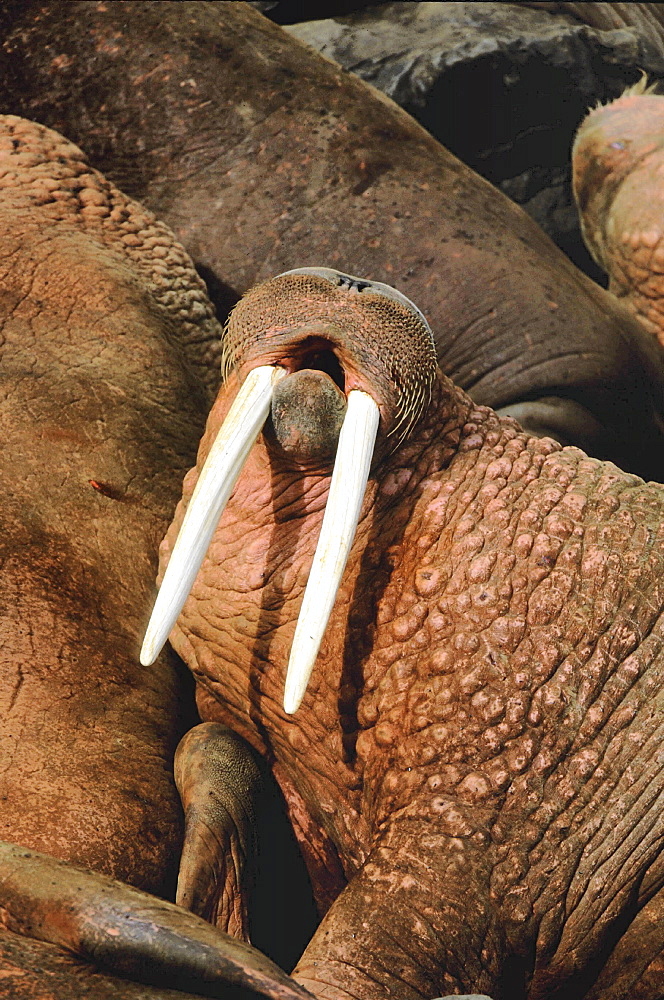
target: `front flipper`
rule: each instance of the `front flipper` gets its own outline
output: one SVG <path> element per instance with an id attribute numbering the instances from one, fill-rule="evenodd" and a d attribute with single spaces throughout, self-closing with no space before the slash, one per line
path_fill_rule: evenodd
<path id="1" fill-rule="evenodd" d="M 103 969 L 135 981 L 210 996 L 221 996 L 229 985 L 275 1000 L 312 1000 L 311 995 L 256 949 L 223 933 L 182 908 L 100 874 L 68 865 L 51 857 L 10 844 L 0 843 L 0 922 L 6 930 L 54 944 Z"/>
<path id="2" fill-rule="evenodd" d="M 179 873 L 176 902 L 234 937 L 249 941 L 245 873 L 246 865 L 254 847 L 255 799 L 262 786 L 261 774 L 250 747 L 226 726 L 213 722 L 205 722 L 188 732 L 179 744 L 175 758 L 175 778 L 185 813 L 185 835 Z"/>
<path id="3" fill-rule="evenodd" d="M 28 938 L 0 928 L 0 999 L 5 1000 L 201 1000 L 201 994 L 186 993 L 165 987 L 153 986 L 131 982 L 109 973 L 101 972 L 92 965 L 85 963 L 69 952 L 49 943 Z M 226 987 L 228 1000 L 246 1000 L 248 992 Z"/>
<path id="4" fill-rule="evenodd" d="M 474 991 L 506 997 L 525 996 L 524 983 L 505 979 L 502 968 L 508 948 L 502 931 L 492 915 L 484 858 L 469 859 L 452 837 L 437 836 L 418 822 L 406 821 L 404 831 L 388 832 L 375 846 L 364 865 L 331 906 L 297 964 L 292 976 L 322 1000 L 373 1000 L 377 997 L 397 997 L 401 1000 L 421 1000 L 425 997 L 445 998 L 452 993 L 473 995 Z"/>

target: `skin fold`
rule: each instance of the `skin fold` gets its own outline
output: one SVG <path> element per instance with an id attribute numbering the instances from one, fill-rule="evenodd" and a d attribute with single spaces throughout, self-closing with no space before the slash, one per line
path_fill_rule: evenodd
<path id="1" fill-rule="evenodd" d="M 5 930 L 0 930 L 0 958 L 3 977 L 0 996 L 9 1000 L 65 1000 L 72 997 L 89 997 L 93 995 L 96 1000 L 183 1000 L 183 994 L 172 989 L 130 983 L 126 979 L 110 975 L 103 975 L 91 965 L 82 962 L 79 958 L 57 946 L 48 944 Z"/>
<path id="2" fill-rule="evenodd" d="M 403 347 L 403 336 L 431 336 L 413 312 L 367 285 L 363 290 L 311 273 L 276 277 L 251 291 L 232 314 L 226 344 L 235 364 L 210 414 L 196 468 L 185 479 L 183 498 L 160 552 L 163 575 L 199 470 L 239 388 L 253 367 L 283 365 L 282 386 L 298 371 L 309 369 L 343 389 L 368 392 L 380 407 L 380 427 L 357 533 L 304 701 L 294 715 L 283 712 L 286 665 L 330 485 L 331 459 L 306 456 L 267 424 L 247 459 L 170 641 L 195 674 L 201 717 L 228 725 L 261 752 L 274 768 L 309 856 L 336 852 L 343 868 L 336 897 L 293 974 L 300 983 L 327 1000 L 482 992 L 497 1000 L 606 997 L 654 1000 L 662 994 L 662 835 L 661 704 L 664 663 L 664 490 L 553 441 L 529 436 L 513 421 L 476 404 L 439 371 L 403 370 L 393 359 L 416 350 Z M 402 441 L 389 433 L 403 407 L 418 414 Z M 429 399 L 415 407 L 413 384 L 432 378 Z"/>
<path id="3" fill-rule="evenodd" d="M 162 226 L 98 177 L 65 140 L 6 118 L 3 185 L 4 448 L 5 481 L 13 483 L 3 522 L 3 594 L 5 668 L 3 837 L 163 893 L 171 893 L 182 821 L 170 771 L 174 745 L 184 725 L 174 706 L 187 698 L 175 661 L 166 657 L 153 669 L 137 668 L 136 651 L 152 590 L 155 550 L 199 432 L 204 404 L 196 379 L 213 384 L 219 330 L 189 261 Z M 658 353 L 567 265 L 551 265 L 553 251 L 538 231 L 380 97 L 367 105 L 367 90 L 289 42 L 237 5 L 192 4 L 186 28 L 176 4 L 95 4 L 5 4 L 0 12 L 6 108 L 28 107 L 46 122 L 58 117 L 71 136 L 83 127 L 93 148 L 136 193 L 157 193 L 226 303 L 267 273 L 334 251 L 353 270 L 392 280 L 397 272 L 436 321 L 439 358 L 481 399 L 506 407 L 516 401 L 572 399 L 574 419 L 584 406 L 601 429 L 589 443 L 649 474 L 657 474 L 660 397 Z M 331 781 L 357 801 L 364 758 L 355 715 L 356 666 L 347 660 L 350 682 L 328 697 L 351 778 L 337 762 L 323 778 L 303 782 L 254 706 L 237 726 L 267 755 L 286 792 L 295 827 L 304 838 L 322 909 L 339 894 L 298 975 L 321 992 L 366 987 L 367 930 L 360 871 L 374 883 L 396 886 L 393 868 L 377 853 L 378 871 L 363 864 L 373 853 L 373 821 L 363 804 L 343 835 L 344 809 L 313 807 L 311 788 Z M 433 995 L 466 983 L 504 996 L 530 979 L 532 962 L 521 938 L 489 920 L 480 870 L 476 926 L 485 920 L 487 945 L 478 952 L 476 934 L 449 914 L 432 917 L 434 934 L 451 927 L 449 955 L 425 946 L 412 972 L 398 950 L 380 979 Z M 636 928 L 620 939 L 600 976 L 618 967 L 623 990 L 657 981 L 658 888 L 656 872 L 616 921 Z M 299 443 L 306 437 L 310 484 L 288 499 L 319 520 L 331 445 L 309 426 L 296 426 Z M 68 998 L 118 986 L 40 944 L 47 967 L 65 979 L 41 991 Z M 26 965 L 0 989 L 29 989 L 37 945 L 17 941 L 11 928 L 2 934 L 3 957 Z M 394 498 L 403 490 L 412 435 L 428 425 L 424 416 L 394 455 L 379 442 L 376 463 L 398 474 L 386 489 Z M 591 960 L 581 955 L 572 974 L 590 981 L 619 934 L 608 917 Z M 548 995 L 571 977 L 547 956 L 547 936 L 531 990 Z M 424 879 L 447 878 L 437 899 L 468 892 L 463 863 L 452 873 L 446 856 Z M 182 104 L 184 81 L 217 88 Z M 275 593 L 297 603 L 302 589 L 278 578 Z M 553 334 L 572 330 L 584 341 L 565 351 Z M 249 80 L 261 83 L 247 107 L 235 98 Z M 294 448 L 275 417 L 273 448 Z M 382 533 L 399 548 L 403 516 Z M 265 210 L 269 202 L 292 206 L 286 220 Z M 320 153 L 320 106 L 331 114 Z M 221 111 L 244 109 L 233 130 Z M 648 855 L 628 886 L 627 895 L 652 862 Z M 315 184 L 309 163 L 332 169 Z M 348 951 L 358 918 L 357 963 Z M 324 945 L 330 927 L 341 959 Z M 286 551 L 285 570 L 301 542 L 299 536 Z M 220 93 L 219 79 L 232 80 L 233 93 Z M 150 44 L 131 46 L 140 27 Z M 312 221 L 310 233 L 298 225 L 298 212 Z M 312 86 L 281 87 L 288 76 Z M 568 441 L 566 414 L 555 432 Z M 280 142 L 303 157 L 293 164 Z M 414 939 L 406 916 L 402 943 Z M 356 555 L 347 570 L 358 581 Z M 204 72 L 190 74 L 199 55 Z M 126 53 L 143 64 L 128 68 Z M 286 727 L 296 747 L 299 730 Z M 219 74 L 220 59 L 234 71 Z"/>
<path id="4" fill-rule="evenodd" d="M 149 984 L 163 985 L 209 996 L 225 995 L 242 1000 L 249 1000 L 257 994 L 286 1000 L 308 1000 L 309 995 L 263 955 L 242 942 L 221 934 L 205 921 L 181 908 L 101 875 L 91 878 L 88 872 L 14 845 L 0 845 L 0 881 L 5 909 L 2 921 L 7 930 L 56 945 L 114 973 Z M 135 986 L 127 985 L 127 997 L 136 997 Z M 113 988 L 113 981 L 102 980 L 102 989 Z M 46 949 L 47 961 L 53 953 Z M 146 997 L 157 1000 L 151 992 Z"/>
<path id="5" fill-rule="evenodd" d="M 171 227 L 201 269 L 221 317 L 251 285 L 293 267 L 324 261 L 350 272 L 397 285 L 423 309 L 433 327 L 441 369 L 478 402 L 498 409 L 519 405 L 518 419 L 536 433 L 548 433 L 648 478 L 661 479 L 664 462 L 664 365 L 661 351 L 614 299 L 578 272 L 522 211 L 451 155 L 391 101 L 297 41 L 245 4 L 189 2 L 162 2 L 83 0 L 74 4 L 46 4 L 39 0 L 6 0 L 0 7 L 0 90 L 5 108 L 59 129 L 86 150 L 92 162 L 124 190 L 142 201 Z M 218 385 L 218 367 L 213 364 L 206 379 L 213 393 Z"/>
<path id="6" fill-rule="evenodd" d="M 644 80 L 629 89 L 616 101 L 592 110 L 578 130 L 573 150 L 574 192 L 579 209 L 585 242 L 596 261 L 609 274 L 609 290 L 621 300 L 651 335 L 664 345 L 664 187 L 662 181 L 664 170 L 664 97 L 651 92 Z"/>
<path id="7" fill-rule="evenodd" d="M 8 484 L 1 510 L 2 582 L 2 837 L 96 869 L 154 892 L 168 892 L 174 878 L 173 860 L 181 835 L 178 801 L 171 773 L 172 754 L 188 713 L 186 689 L 173 660 L 164 657 L 152 671 L 138 670 L 134 656 L 142 619 L 152 595 L 153 545 L 166 523 L 181 471 L 189 461 L 205 406 L 184 354 L 186 327 L 177 314 L 191 317 L 189 333 L 214 335 L 218 329 L 197 276 L 168 231 L 89 168 L 80 151 L 56 133 L 12 116 L 0 117 L 2 400 L 1 404 L 3 481 Z M 166 264 L 183 271 L 182 287 L 170 303 L 159 300 L 166 290 L 159 280 Z"/>

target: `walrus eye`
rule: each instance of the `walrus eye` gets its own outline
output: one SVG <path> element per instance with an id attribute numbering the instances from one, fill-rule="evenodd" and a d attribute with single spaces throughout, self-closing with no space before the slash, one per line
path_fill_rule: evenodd
<path id="1" fill-rule="evenodd" d="M 309 275 L 314 275 L 324 278 L 337 287 L 343 288 L 355 293 L 370 292 L 382 295 L 404 305 L 418 317 L 432 337 L 431 329 L 426 319 L 420 310 L 408 297 L 388 284 L 378 281 L 356 277 L 332 268 L 322 267 L 302 267 L 283 272 L 279 277 L 298 274 Z"/>

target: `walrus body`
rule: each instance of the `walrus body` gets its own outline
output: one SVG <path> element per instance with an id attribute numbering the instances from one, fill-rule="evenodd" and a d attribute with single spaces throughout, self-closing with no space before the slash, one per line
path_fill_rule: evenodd
<path id="1" fill-rule="evenodd" d="M 548 432 L 650 478 L 662 477 L 664 446 L 664 369 L 661 352 L 608 296 L 574 268 L 524 213 L 452 156 L 391 101 L 299 43 L 243 4 L 191 2 L 185 8 L 174 2 L 82 3 L 57 5 L 9 0 L 0 13 L 5 42 L 0 57 L 0 88 L 5 108 L 57 127 L 84 147 L 93 163 L 133 196 L 141 199 L 172 227 L 200 268 L 219 307 L 224 310 L 257 281 L 293 267 L 323 260 L 346 271 L 399 285 L 432 321 L 441 368 L 479 402 L 502 408 L 519 404 L 518 419 L 539 433 Z"/>
<path id="2" fill-rule="evenodd" d="M 476 405 L 436 369 L 431 332 L 413 303 L 372 283 L 325 268 L 301 268 L 254 287 L 231 314 L 225 344 L 234 366 L 209 416 L 196 467 L 184 480 L 182 501 L 161 548 L 160 589 L 141 654 L 148 665 L 167 636 L 195 674 L 201 717 L 229 725 L 272 761 L 309 855 L 323 856 L 322 840 L 338 852 L 348 883 L 333 902 L 294 971 L 294 978 L 324 1000 L 431 997 L 480 990 L 499 1000 L 661 1000 L 664 892 L 661 749 L 664 684 L 664 488 L 522 430 L 517 423 Z M 306 373 L 321 400 L 341 389 L 346 406 L 333 464 L 326 436 L 311 430 L 324 447 L 318 453 L 283 426 L 305 427 L 309 396 L 293 401 L 283 388 Z"/>
<path id="3" fill-rule="evenodd" d="M 147 671 L 136 660 L 138 637 L 153 589 L 156 545 L 167 524 L 182 474 L 193 456 L 205 401 L 186 359 L 186 332 L 197 341 L 220 335 L 201 282 L 167 228 L 93 171 L 74 144 L 44 127 L 9 115 L 0 117 L 0 365 L 2 392 L 0 403 L 2 498 L 0 506 L 0 750 L 1 839 L 101 872 L 157 895 L 173 895 L 183 831 L 180 804 L 171 769 L 175 744 L 195 713 L 187 679 L 171 652 Z M 3 933 L 0 996 L 23 996 L 24 981 L 15 967 L 25 949 Z M 44 994 L 60 979 L 68 998 L 84 995 L 82 978 L 54 959 L 53 978 L 42 983 Z M 159 278 L 166 264 L 181 280 L 169 302 Z M 1 924 L 7 927 L 7 899 Z"/>
<path id="4" fill-rule="evenodd" d="M 640 83 L 629 89 L 617 100 L 592 110 L 580 126 L 573 147 L 574 186 L 585 242 L 596 260 L 609 276 L 609 290 L 623 302 L 648 333 L 664 345 L 664 97 L 652 92 L 644 78 Z"/>
<path id="5" fill-rule="evenodd" d="M 159 540 L 165 530 L 204 422 L 205 398 L 195 370 L 205 364 L 206 344 L 222 335 L 202 282 L 170 230 L 90 167 L 79 149 L 49 128 L 12 116 L 0 116 L 0 407 L 2 498 L 0 505 L 0 802 L 0 997 L 16 1000 L 76 1000 L 93 995 L 100 1000 L 167 1000 L 175 983 L 205 993 L 214 979 L 260 986 L 292 993 L 284 974 L 250 946 L 237 944 L 185 910 L 155 897 L 175 898 L 184 823 L 172 765 L 177 741 L 196 719 L 190 680 L 170 650 L 148 669 L 138 662 L 140 638 L 153 594 Z M 199 806 L 191 786 L 191 737 L 177 755 L 187 814 Z M 289 843 L 272 827 L 285 866 Z M 140 988 L 118 978 L 122 974 L 157 986 Z M 222 790 L 221 806 L 230 807 L 232 782 Z M 246 781 L 238 795 L 243 806 L 247 798 Z M 181 887 L 185 896 L 197 873 Z"/>

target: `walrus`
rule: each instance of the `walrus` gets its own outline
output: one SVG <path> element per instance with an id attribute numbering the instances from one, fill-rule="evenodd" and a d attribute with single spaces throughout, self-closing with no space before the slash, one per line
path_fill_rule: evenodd
<path id="1" fill-rule="evenodd" d="M 190 899 L 195 888 L 185 869 L 177 878 L 185 824 L 173 772 L 173 756 L 180 737 L 197 720 L 189 676 L 171 650 L 146 669 L 137 662 L 140 636 L 153 594 L 157 545 L 169 522 L 184 473 L 193 460 L 207 409 L 199 376 L 208 342 L 220 340 L 221 329 L 191 260 L 166 227 L 90 167 L 80 149 L 50 128 L 12 116 L 0 116 L 0 403 L 2 494 L 0 505 L 0 803 L 0 996 L 9 998 L 160 997 L 114 978 L 121 973 L 174 984 L 178 959 L 171 948 L 166 973 L 156 967 L 165 937 L 179 939 L 180 955 L 190 961 L 200 927 L 189 914 L 158 897 Z M 230 812 L 229 875 L 243 874 L 232 852 L 236 820 L 243 837 L 242 821 L 226 790 L 219 804 Z M 178 752 L 179 785 L 186 792 L 196 761 L 191 737 Z M 221 961 L 230 941 L 204 924 L 203 945 Z M 258 954 L 259 964 L 271 984 L 271 964 Z M 197 806 L 195 796 L 184 795 L 187 815 Z M 246 809 L 252 774 L 240 789 Z M 250 951 L 234 950 L 240 966 Z M 223 901 L 224 877 L 215 888 Z M 19 932 L 41 941 L 19 940 Z"/>
<path id="2" fill-rule="evenodd" d="M 664 681 L 664 489 L 552 440 L 527 435 L 517 422 L 476 404 L 437 367 L 432 330 L 415 304 L 400 292 L 328 267 L 302 267 L 253 287 L 231 314 L 225 344 L 230 370 L 208 419 L 197 462 L 183 482 L 183 496 L 160 550 L 160 588 L 140 655 L 148 666 L 168 637 L 195 675 L 200 715 L 242 734 L 272 765 L 313 868 L 325 842 L 338 852 L 345 880 L 292 975 L 324 1000 L 431 997 L 480 989 L 496 999 L 660 1000 L 661 995 L 664 891 L 661 746 Z M 344 416 L 321 435 L 315 412 L 333 405 L 341 393 Z"/>
<path id="3" fill-rule="evenodd" d="M 661 478 L 664 452 L 664 355 L 614 299 L 578 272 L 527 215 L 454 157 L 390 100 L 302 44 L 244 4 L 194 2 L 182 3 L 135 0 L 120 4 L 84 0 L 78 3 L 45 5 L 39 0 L 9 0 L 1 6 L 0 92 L 5 109 L 54 126 L 83 147 L 96 167 L 167 222 L 196 261 L 223 318 L 232 304 L 255 283 L 293 267 L 320 262 L 399 287 L 423 310 L 433 325 L 440 367 L 478 402 L 515 414 L 531 431 L 574 444 L 648 478 Z M 210 394 L 216 391 L 220 373 L 213 362 L 207 375 Z"/>
<path id="4" fill-rule="evenodd" d="M 626 305 L 648 333 L 664 345 L 664 97 L 655 93 L 656 85 L 649 85 L 644 75 L 637 84 L 629 88 L 616 100 L 591 110 L 578 129 L 573 148 L 574 191 L 579 211 L 584 239 L 595 260 L 609 274 L 609 290 Z"/>

